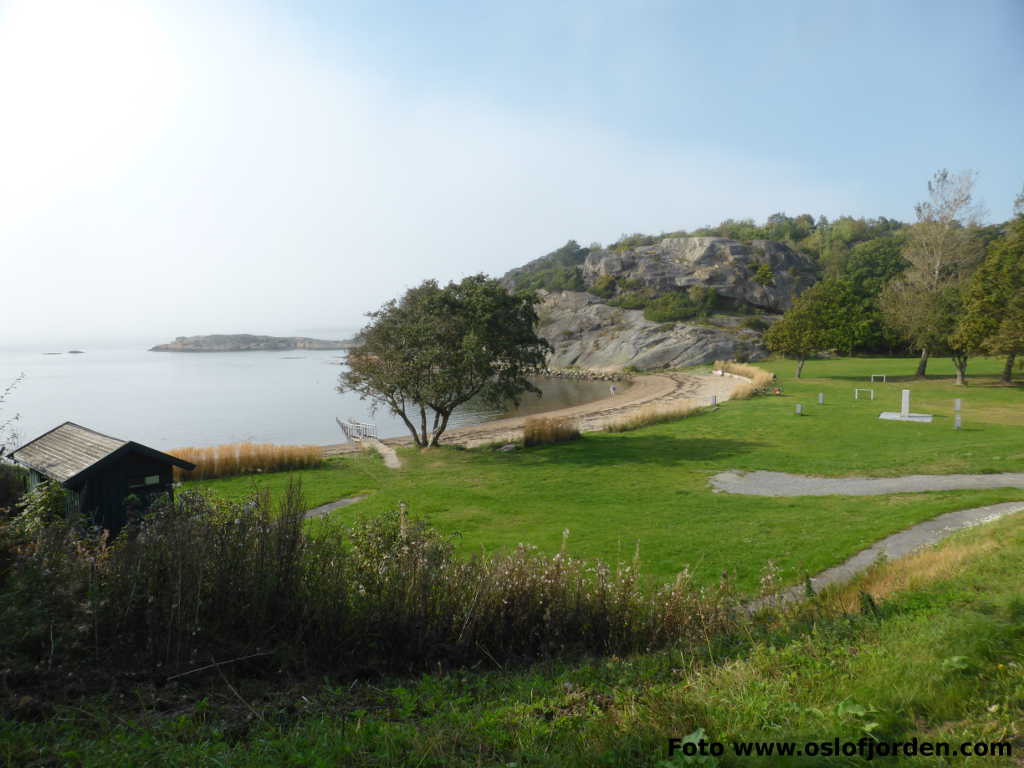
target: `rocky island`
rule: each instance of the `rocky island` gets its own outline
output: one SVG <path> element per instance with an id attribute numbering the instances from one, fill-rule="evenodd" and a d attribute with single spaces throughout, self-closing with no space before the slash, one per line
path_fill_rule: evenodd
<path id="1" fill-rule="evenodd" d="M 179 336 L 172 342 L 154 346 L 148 351 L 187 352 L 272 351 L 303 349 L 316 350 L 344 350 L 352 347 L 352 342 L 345 340 L 325 340 L 302 337 L 278 337 L 263 335 L 241 334 L 216 334 L 195 336 Z"/>

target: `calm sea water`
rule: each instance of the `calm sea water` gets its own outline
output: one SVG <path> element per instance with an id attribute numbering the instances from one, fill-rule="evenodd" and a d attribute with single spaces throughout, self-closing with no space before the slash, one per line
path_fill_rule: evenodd
<path id="1" fill-rule="evenodd" d="M 334 417 L 353 418 L 377 423 L 382 437 L 408 434 L 400 420 L 382 409 L 371 415 L 368 403 L 351 394 L 341 395 L 335 390 L 342 359 L 340 351 L 283 351 L 212 353 L 162 353 L 120 348 L 85 348 L 85 354 L 45 355 L 46 349 L 0 350 L 0 390 L 22 371 L 26 376 L 0 408 L 0 422 L 17 412 L 21 417 L 14 425 L 22 443 L 68 420 L 117 437 L 134 440 L 162 449 L 242 441 L 325 444 L 345 442 Z M 516 413 L 533 413 L 592 401 L 610 394 L 607 382 L 574 382 L 544 379 L 537 382 L 544 392 L 542 399 L 530 394 Z M 512 414 L 469 404 L 452 418 L 451 426 L 479 423 Z"/>

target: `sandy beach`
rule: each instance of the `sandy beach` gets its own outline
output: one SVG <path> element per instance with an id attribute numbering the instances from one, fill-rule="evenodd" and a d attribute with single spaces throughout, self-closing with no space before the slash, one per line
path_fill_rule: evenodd
<path id="1" fill-rule="evenodd" d="M 624 392 L 581 405 L 556 410 L 541 414 L 545 417 L 563 417 L 576 419 L 582 432 L 601 431 L 609 422 L 649 406 L 681 405 L 687 402 L 697 405 L 709 405 L 711 396 L 716 396 L 719 403 L 728 400 L 732 392 L 743 383 L 742 379 L 709 375 L 699 375 L 670 373 L 636 376 L 631 386 Z M 523 426 L 527 417 L 516 417 L 458 428 L 445 432 L 441 440 L 441 445 L 459 445 L 469 448 L 486 444 L 521 440 Z M 360 445 L 344 443 L 323 446 L 324 456 L 330 456 L 359 451 Z M 393 446 L 412 445 L 412 436 L 384 438 L 383 443 Z"/>

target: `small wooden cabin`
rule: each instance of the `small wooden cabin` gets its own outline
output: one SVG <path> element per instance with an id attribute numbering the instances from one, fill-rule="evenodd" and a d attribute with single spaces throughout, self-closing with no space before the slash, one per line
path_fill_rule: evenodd
<path id="1" fill-rule="evenodd" d="M 191 463 L 138 443 L 108 436 L 71 422 L 66 422 L 15 450 L 10 457 L 29 470 L 29 490 L 47 479 L 60 483 L 68 492 L 70 510 L 85 514 L 91 521 L 115 534 L 124 526 L 128 515 L 128 505 L 139 511 L 146 508 L 156 495 L 173 493 L 173 466 L 189 470 L 196 468 Z"/>

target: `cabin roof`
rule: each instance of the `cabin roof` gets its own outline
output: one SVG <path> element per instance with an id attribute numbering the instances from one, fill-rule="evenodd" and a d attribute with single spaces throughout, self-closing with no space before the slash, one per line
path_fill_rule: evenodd
<path id="1" fill-rule="evenodd" d="M 71 422 L 66 422 L 13 451 L 10 457 L 19 463 L 65 485 L 72 484 L 82 476 L 113 460 L 118 456 L 130 451 L 142 453 L 152 458 L 190 470 L 195 468 L 191 463 L 140 444 L 106 435 Z"/>

